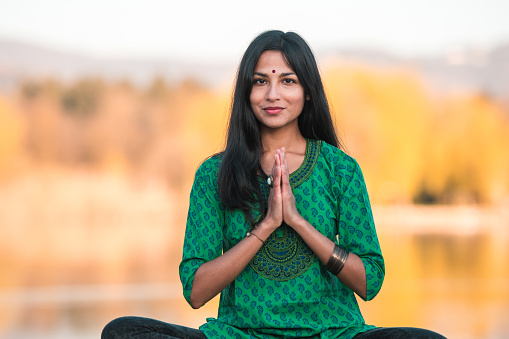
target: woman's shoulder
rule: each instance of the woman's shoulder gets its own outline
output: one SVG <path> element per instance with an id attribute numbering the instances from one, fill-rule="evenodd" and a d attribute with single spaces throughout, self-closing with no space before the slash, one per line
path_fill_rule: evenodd
<path id="1" fill-rule="evenodd" d="M 202 162 L 199 166 L 196 172 L 196 177 L 201 176 L 208 176 L 217 177 L 217 175 L 222 158 L 222 153 L 218 153 L 209 157 Z"/>
<path id="2" fill-rule="evenodd" d="M 348 170 L 353 172 L 359 167 L 358 162 L 353 157 L 349 155 L 344 151 L 335 146 L 331 145 L 324 141 L 321 141 L 321 149 L 320 154 L 324 157 L 326 162 L 333 168 L 338 169 Z"/>

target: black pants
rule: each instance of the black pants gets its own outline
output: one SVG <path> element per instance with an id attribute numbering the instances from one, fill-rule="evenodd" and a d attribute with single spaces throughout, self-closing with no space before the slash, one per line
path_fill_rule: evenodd
<path id="1" fill-rule="evenodd" d="M 206 336 L 199 330 L 171 324 L 152 319 L 139 317 L 123 317 L 114 320 L 107 325 L 102 332 L 101 339 L 168 339 L 172 338 L 189 339 L 206 339 Z M 392 328 L 376 328 L 363 333 L 358 334 L 354 339 L 401 339 L 405 338 L 424 339 L 446 339 L 441 335 L 428 330 L 416 328 L 394 327 Z"/>

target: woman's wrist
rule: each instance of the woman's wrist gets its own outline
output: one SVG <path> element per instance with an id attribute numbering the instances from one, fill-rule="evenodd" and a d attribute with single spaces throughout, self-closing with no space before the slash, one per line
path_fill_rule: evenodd
<path id="1" fill-rule="evenodd" d="M 276 222 L 271 219 L 266 217 L 266 218 L 261 221 L 251 232 L 255 231 L 257 235 L 261 237 L 264 241 L 265 240 L 269 237 L 271 233 L 275 231 L 280 225 L 277 225 L 277 222 Z"/>
<path id="2" fill-rule="evenodd" d="M 306 227 L 311 224 L 309 224 L 306 219 L 299 214 L 296 214 L 294 218 L 287 220 L 285 220 L 286 224 L 287 224 L 296 231 L 298 232 L 300 228 L 301 229 Z"/>

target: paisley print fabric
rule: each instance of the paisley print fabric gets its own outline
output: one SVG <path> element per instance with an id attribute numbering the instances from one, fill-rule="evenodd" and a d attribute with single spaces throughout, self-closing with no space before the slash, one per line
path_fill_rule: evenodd
<path id="1" fill-rule="evenodd" d="M 348 338 L 375 327 L 365 324 L 353 292 L 336 277 L 329 273 L 296 232 L 287 225 L 282 225 L 269 238 L 242 273 L 221 293 L 217 318 L 210 318 L 200 328 L 208 338 Z M 308 140 L 305 159 L 299 169 L 290 175 L 290 180 L 299 213 L 323 234 L 349 251 L 358 255 L 364 263 L 367 280 L 367 300 L 373 299 L 380 289 L 385 275 L 384 263 L 374 225 L 370 204 L 362 173 L 356 161 L 340 150 L 322 141 Z M 227 251 L 244 238 L 250 227 L 242 212 L 225 208 L 221 203 L 217 190 L 217 174 L 221 161 L 221 156 L 215 156 L 204 162 L 197 171 L 191 194 L 183 251 L 183 257 L 179 270 L 185 299 L 189 302 L 195 273 L 200 265 L 217 257 Z M 267 200 L 269 190 L 265 178 L 260 177 L 259 184 Z"/>

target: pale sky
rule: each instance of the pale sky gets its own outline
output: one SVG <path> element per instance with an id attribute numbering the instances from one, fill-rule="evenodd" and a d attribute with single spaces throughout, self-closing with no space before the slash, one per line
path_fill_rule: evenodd
<path id="1" fill-rule="evenodd" d="M 364 47 L 381 49 L 404 56 L 432 55 L 460 47 L 488 48 L 497 44 L 509 41 L 509 1 L 505 0 L 266 0 L 249 1 L 233 0 L 196 1 L 188 0 L 173 1 L 139 0 L 0 0 L 0 38 L 35 43 L 47 47 L 105 57 L 173 57 L 200 60 L 238 60 L 250 41 L 259 33 L 267 29 L 293 30 L 302 35 L 316 52 L 334 48 Z"/>

